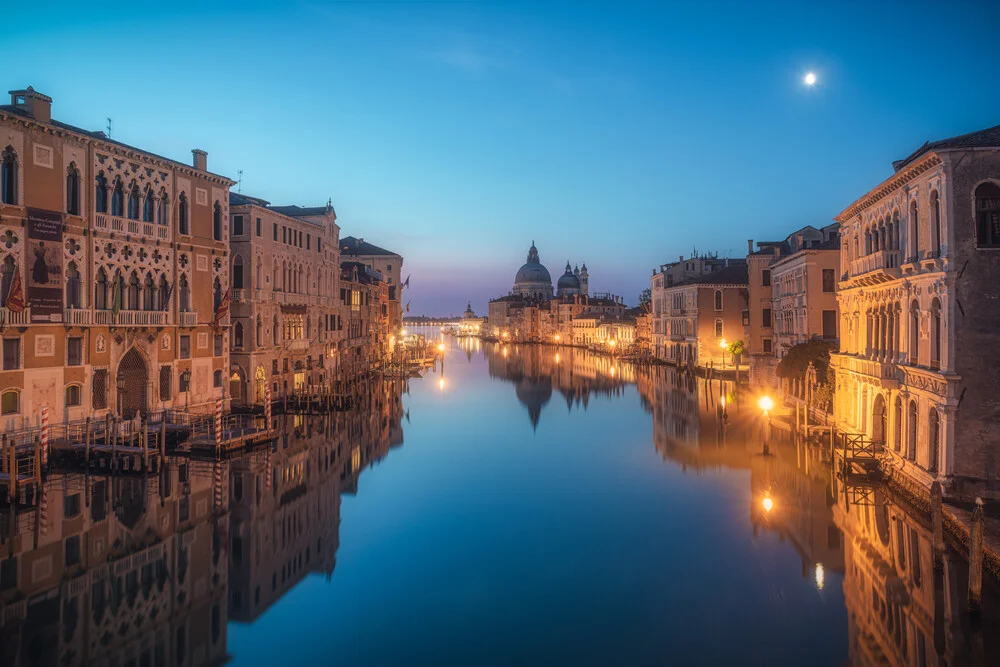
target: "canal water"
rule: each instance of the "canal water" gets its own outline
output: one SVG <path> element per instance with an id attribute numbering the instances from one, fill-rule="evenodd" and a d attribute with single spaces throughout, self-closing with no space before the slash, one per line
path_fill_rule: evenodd
<path id="1" fill-rule="evenodd" d="M 659 367 L 638 369 L 585 351 L 532 345 L 501 345 L 448 337 L 443 363 L 418 380 L 374 382 L 357 409 L 331 417 L 287 417 L 275 446 L 223 463 L 176 458 L 156 476 L 50 475 L 43 506 L 5 512 L 0 520 L 0 665 L 203 665 L 229 660 L 236 665 L 689 665 L 1000 665 L 996 585 L 987 581 L 984 619 L 973 623 L 966 612 L 967 567 L 950 549 L 940 570 L 933 567 L 929 527 L 878 488 L 847 488 L 830 472 L 828 447 L 785 440 L 777 428 L 767 431 L 752 392 Z"/>

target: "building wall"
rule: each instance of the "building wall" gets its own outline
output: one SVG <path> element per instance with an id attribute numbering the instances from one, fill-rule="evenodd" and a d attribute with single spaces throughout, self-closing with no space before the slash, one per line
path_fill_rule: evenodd
<path id="1" fill-rule="evenodd" d="M 838 316 L 836 288 L 840 265 L 840 250 L 803 250 L 771 264 L 771 275 L 773 296 L 772 319 L 775 330 L 775 356 L 780 360 L 792 346 L 817 338 L 825 338 L 835 342 Z M 833 314 L 833 336 L 824 336 L 824 326 L 824 311 Z M 824 284 L 823 271 L 828 271 L 830 277 Z"/>

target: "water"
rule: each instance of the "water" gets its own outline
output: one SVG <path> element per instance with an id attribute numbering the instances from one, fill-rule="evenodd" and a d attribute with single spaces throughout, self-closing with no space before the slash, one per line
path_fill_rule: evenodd
<path id="1" fill-rule="evenodd" d="M 257 452 L 224 464 L 176 459 L 152 479 L 54 474 L 46 483 L 46 529 L 42 535 L 38 511 L 29 508 L 2 520 L 0 664 L 201 665 L 229 658 L 236 665 L 312 664 L 371 665 L 651 664 L 865 665 L 995 664 L 1000 653 L 995 587 L 988 581 L 985 620 L 973 625 L 964 610 L 967 573 L 961 558 L 949 550 L 944 570 L 933 571 L 928 527 L 881 493 L 843 487 L 830 473 L 827 448 L 782 441 L 776 428 L 769 438 L 771 456 L 763 456 L 763 422 L 750 393 L 680 375 L 668 368 L 638 370 L 576 349 L 498 345 L 448 338 L 444 365 L 421 379 L 376 386 L 363 409 L 329 418 L 289 418 L 273 452 Z"/>

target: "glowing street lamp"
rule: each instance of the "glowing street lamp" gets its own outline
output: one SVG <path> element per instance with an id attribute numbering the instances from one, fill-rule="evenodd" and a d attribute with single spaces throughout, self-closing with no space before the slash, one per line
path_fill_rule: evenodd
<path id="1" fill-rule="evenodd" d="M 443 391 L 446 383 L 444 377 L 440 378 L 438 382 L 438 386 L 440 391 Z"/>
<path id="2" fill-rule="evenodd" d="M 727 342 L 725 338 L 720 340 L 719 346 L 722 352 L 722 367 L 724 371 L 726 362 L 726 356 Z"/>
<path id="3" fill-rule="evenodd" d="M 758 400 L 758 407 L 762 410 L 764 419 L 766 420 L 764 428 L 763 454 L 766 456 L 769 455 L 769 443 L 771 431 L 771 420 L 770 413 L 774 406 L 774 402 L 769 396 L 765 395 Z"/>
<path id="4" fill-rule="evenodd" d="M 438 351 L 442 353 L 445 351 L 445 346 L 443 343 L 439 343 L 437 347 Z"/>
<path id="5" fill-rule="evenodd" d="M 557 344 L 559 342 L 561 337 L 559 334 L 555 334 L 554 336 L 554 340 Z"/>
<path id="6" fill-rule="evenodd" d="M 761 502 L 762 507 L 766 513 L 770 513 L 774 507 L 774 501 L 770 496 L 770 492 L 766 492 L 764 497 Z"/>

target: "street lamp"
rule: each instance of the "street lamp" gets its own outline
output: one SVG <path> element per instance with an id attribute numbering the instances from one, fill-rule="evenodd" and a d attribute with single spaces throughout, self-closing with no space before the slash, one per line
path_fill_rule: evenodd
<path id="1" fill-rule="evenodd" d="M 725 353 L 727 348 L 727 342 L 724 338 L 720 340 L 720 347 L 722 351 L 722 366 L 723 370 L 725 369 L 726 361 L 725 357 Z"/>
<path id="2" fill-rule="evenodd" d="M 559 342 L 561 337 L 560 336 L 559 334 L 555 334 L 554 336 L 554 340 L 557 344 Z"/>
<path id="3" fill-rule="evenodd" d="M 617 341 L 613 339 L 612 339 L 608 341 L 608 344 L 610 348 L 612 356 L 614 356 L 615 349 Z"/>
<path id="4" fill-rule="evenodd" d="M 766 491 L 764 497 L 761 502 L 761 504 L 765 512 L 769 513 L 773 510 L 774 506 L 774 502 L 770 495 L 770 491 Z"/>
<path id="5" fill-rule="evenodd" d="M 770 413 L 774 406 L 773 400 L 768 396 L 764 395 L 758 400 L 758 407 L 762 410 L 765 421 L 764 433 L 763 452 L 765 456 L 769 455 L 769 443 L 771 431 L 771 420 Z"/>
<path id="6" fill-rule="evenodd" d="M 185 369 L 181 374 L 181 379 L 183 380 L 185 388 L 185 410 L 187 411 L 189 406 L 190 384 L 191 377 L 191 373 L 190 369 Z"/>

